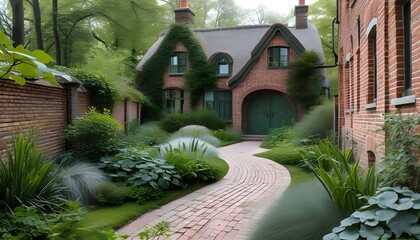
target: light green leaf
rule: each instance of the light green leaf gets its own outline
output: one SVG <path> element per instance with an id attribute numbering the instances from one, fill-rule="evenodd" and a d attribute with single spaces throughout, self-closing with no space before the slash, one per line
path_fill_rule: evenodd
<path id="1" fill-rule="evenodd" d="M 23 53 L 27 55 L 30 55 L 31 54 L 29 50 L 25 49 L 23 45 L 19 45 L 14 49 L 18 52 Z"/>
<path id="2" fill-rule="evenodd" d="M 47 63 L 51 62 L 55 62 L 53 58 L 49 55 L 43 51 L 41 50 L 36 50 L 32 52 L 32 57 L 33 55 L 36 59 L 42 63 L 46 64 Z"/>
<path id="3" fill-rule="evenodd" d="M 386 205 L 387 207 L 400 211 L 402 211 L 410 209 L 414 206 L 414 204 L 410 198 L 402 198 L 397 201 L 397 203 L 390 203 Z"/>
<path id="4" fill-rule="evenodd" d="M 10 76 L 17 84 L 21 85 L 25 85 L 26 81 L 24 78 L 16 75 L 10 75 Z"/>
<path id="5" fill-rule="evenodd" d="M 345 227 L 350 226 L 357 223 L 360 223 L 360 220 L 359 219 L 352 216 L 349 217 L 345 219 L 340 222 L 341 227 Z"/>
<path id="6" fill-rule="evenodd" d="M 370 227 L 370 226 L 361 225 L 360 230 L 360 235 L 368 240 L 378 240 L 383 235 L 385 231 L 384 230 L 381 226 Z"/>
<path id="7" fill-rule="evenodd" d="M 414 225 L 416 226 L 411 226 L 410 231 L 411 234 L 416 235 L 420 235 L 420 225 Z"/>
<path id="8" fill-rule="evenodd" d="M 376 211 L 376 215 L 378 220 L 381 221 L 388 221 L 397 215 L 398 212 L 394 210 L 390 209 L 383 209 Z"/>
<path id="9" fill-rule="evenodd" d="M 53 74 L 50 72 L 46 72 L 43 74 L 43 78 L 53 85 L 58 85 L 58 83 L 55 78 L 54 74 Z"/>
<path id="10" fill-rule="evenodd" d="M 411 225 L 412 224 L 417 222 L 418 221 L 418 217 L 414 214 L 409 212 L 399 212 L 395 217 L 388 222 L 389 227 L 396 236 L 397 238 L 400 237 L 403 232 L 407 232 L 410 231 Z"/>
<path id="11" fill-rule="evenodd" d="M 6 46 L 7 48 L 12 47 L 12 41 L 8 38 L 6 34 L 4 34 L 1 30 L 0 32 L 0 42 Z"/>
<path id="12" fill-rule="evenodd" d="M 359 237 L 359 231 L 357 227 L 353 227 L 348 229 L 347 229 L 339 234 L 340 239 L 347 240 L 357 240 Z"/>
<path id="13" fill-rule="evenodd" d="M 394 192 L 388 191 L 387 191 L 380 194 L 376 197 L 378 200 L 378 206 L 382 208 L 387 208 L 387 204 L 394 203 L 398 200 L 398 194 Z"/>

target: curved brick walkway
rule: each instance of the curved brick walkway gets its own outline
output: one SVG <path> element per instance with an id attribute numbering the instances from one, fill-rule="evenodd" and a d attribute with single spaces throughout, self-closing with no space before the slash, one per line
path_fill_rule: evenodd
<path id="1" fill-rule="evenodd" d="M 207 186 L 151 212 L 147 213 L 119 230 L 119 233 L 133 236 L 140 232 L 145 225 L 152 226 L 162 221 L 169 221 L 171 230 L 171 239 L 221 239 L 236 240 L 247 239 L 259 220 L 271 205 L 284 191 L 290 183 L 290 175 L 284 167 L 269 160 L 252 156 L 252 155 L 265 150 L 258 147 L 260 143 L 250 141 L 219 148 L 219 156 L 229 164 L 229 172 L 222 180 Z"/>

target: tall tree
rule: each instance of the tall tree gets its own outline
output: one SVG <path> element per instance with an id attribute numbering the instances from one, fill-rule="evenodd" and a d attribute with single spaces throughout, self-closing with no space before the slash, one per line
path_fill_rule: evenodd
<path id="1" fill-rule="evenodd" d="M 24 45 L 24 38 L 25 34 L 24 23 L 24 11 L 23 0 L 9 0 L 12 10 L 12 25 L 13 23 L 12 30 L 12 36 L 13 46 L 15 47 L 21 44 Z"/>
<path id="2" fill-rule="evenodd" d="M 61 58 L 62 60 L 61 53 L 61 47 L 59 34 L 57 16 L 58 18 L 58 0 L 52 0 L 52 24 L 54 40 L 55 50 L 55 58 L 57 66 L 62 64 Z"/>
<path id="3" fill-rule="evenodd" d="M 217 5 L 215 10 L 215 14 L 213 22 L 213 27 L 222 27 L 235 26 L 240 24 L 243 20 L 240 8 L 235 4 L 233 0 L 218 0 Z"/>
<path id="4" fill-rule="evenodd" d="M 43 39 L 41 23 L 41 12 L 39 2 L 39 0 L 32 0 L 32 5 L 34 18 L 35 32 L 36 32 L 37 46 L 38 49 L 43 50 L 44 48 L 43 43 Z"/>

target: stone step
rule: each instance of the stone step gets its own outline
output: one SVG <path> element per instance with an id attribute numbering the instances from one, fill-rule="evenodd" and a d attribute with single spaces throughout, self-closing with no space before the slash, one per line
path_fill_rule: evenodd
<path id="1" fill-rule="evenodd" d="M 241 140 L 242 141 L 263 141 L 263 140 L 265 136 L 266 135 L 242 135 Z"/>

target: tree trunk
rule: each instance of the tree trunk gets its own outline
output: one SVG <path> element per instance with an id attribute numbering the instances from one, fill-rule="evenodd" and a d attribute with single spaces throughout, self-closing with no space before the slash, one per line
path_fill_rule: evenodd
<path id="1" fill-rule="evenodd" d="M 58 30 L 57 18 L 58 12 L 58 0 L 52 0 L 52 12 L 53 32 L 55 45 L 56 59 L 56 63 L 57 65 L 61 65 L 61 47 L 59 35 Z"/>
<path id="2" fill-rule="evenodd" d="M 44 50 L 43 43 L 43 39 L 41 23 L 41 13 L 40 9 L 39 0 L 33 0 L 32 3 L 34 18 L 34 22 L 36 35 L 37 43 L 37 48 L 41 50 Z"/>
<path id="3" fill-rule="evenodd" d="M 21 44 L 24 45 L 24 13 L 23 0 L 9 0 L 10 4 L 12 8 L 12 21 L 13 25 L 12 30 L 12 34 L 13 46 L 15 47 Z"/>

